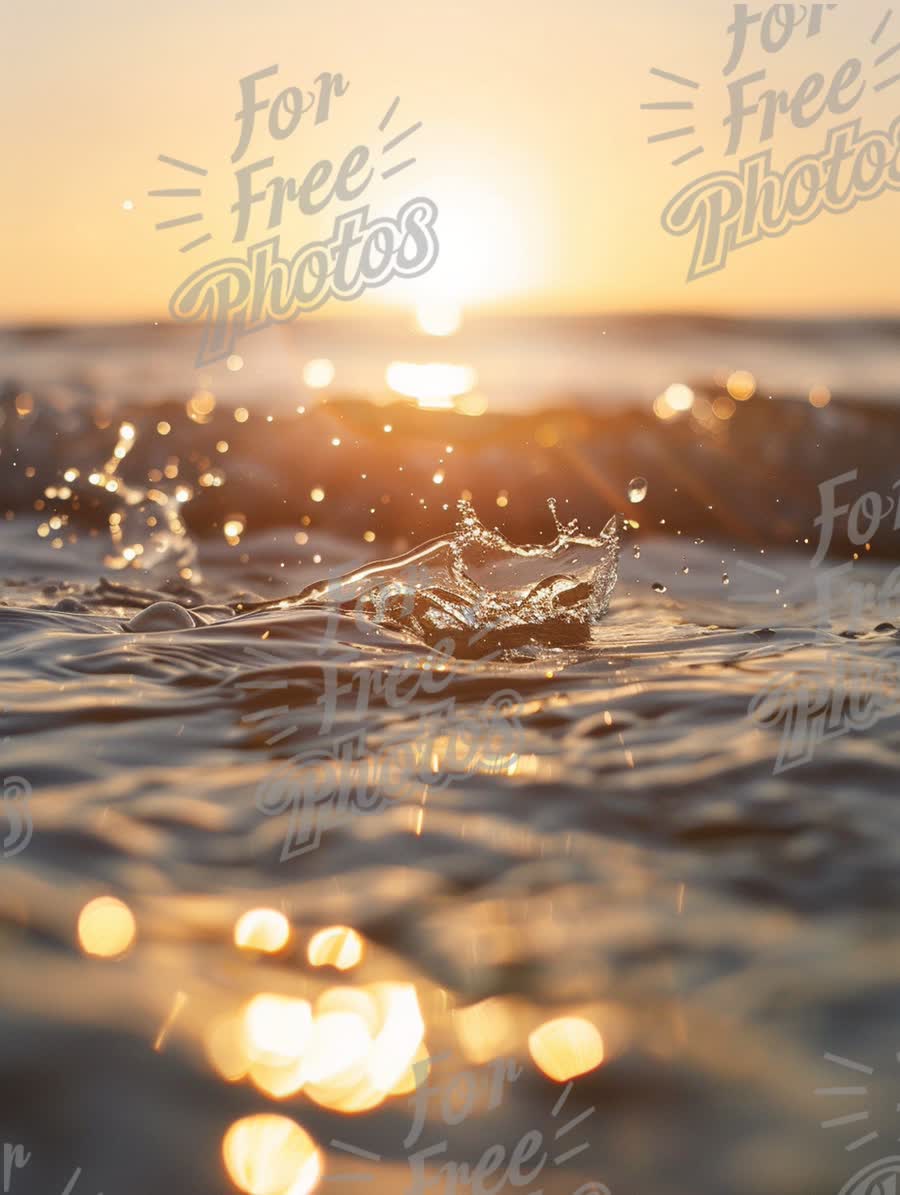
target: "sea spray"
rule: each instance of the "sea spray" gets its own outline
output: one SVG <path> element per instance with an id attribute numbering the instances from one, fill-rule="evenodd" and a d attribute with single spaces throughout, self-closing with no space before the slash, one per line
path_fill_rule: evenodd
<path id="1" fill-rule="evenodd" d="M 549 544 L 514 545 L 498 530 L 485 528 L 468 500 L 458 501 L 459 518 L 454 533 L 431 540 L 401 556 L 371 563 L 336 578 L 315 583 L 293 597 L 263 604 L 259 609 L 338 605 L 344 612 L 410 631 L 432 645 L 442 644 L 453 655 L 481 655 L 500 645 L 508 649 L 531 641 L 550 642 L 584 637 L 607 611 L 617 576 L 620 541 L 617 516 L 611 517 L 598 537 L 582 534 L 575 519 L 561 524 L 553 498 L 547 501 L 557 534 Z"/>

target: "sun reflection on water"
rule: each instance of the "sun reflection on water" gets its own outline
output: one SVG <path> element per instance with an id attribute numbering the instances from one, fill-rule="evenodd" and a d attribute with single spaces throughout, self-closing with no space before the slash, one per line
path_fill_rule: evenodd
<path id="1" fill-rule="evenodd" d="M 455 399 L 472 391 L 477 383 L 476 371 L 469 366 L 436 362 L 420 363 L 393 361 L 388 365 L 385 376 L 388 387 L 396 393 L 416 400 L 420 407 L 436 409 L 453 409 Z"/>
<path id="2" fill-rule="evenodd" d="M 495 996 L 461 1007 L 450 992 L 407 980 L 381 978 L 365 983 L 334 982 L 329 986 L 316 985 L 322 966 L 345 972 L 356 966 L 383 967 L 384 957 L 366 959 L 370 944 L 349 925 L 330 925 L 310 935 L 305 954 L 312 971 L 304 977 L 291 976 L 292 961 L 283 956 L 279 965 L 261 956 L 282 952 L 295 934 L 288 917 L 277 910 L 258 906 L 240 915 L 233 929 L 234 946 L 244 954 L 258 952 L 246 965 L 269 968 L 267 975 L 282 975 L 294 988 L 292 994 L 261 989 L 214 1015 L 204 1014 L 198 1028 L 210 1067 L 227 1083 L 247 1082 L 266 1099 L 280 1101 L 301 1097 L 323 1109 L 347 1116 L 372 1112 L 389 1100 L 407 1098 L 429 1079 L 435 1061 L 445 1057 L 454 1038 L 464 1064 L 488 1067 L 499 1059 L 529 1059 L 548 1081 L 561 1084 L 599 1068 L 624 1042 L 623 1015 L 612 1007 L 539 1021 L 527 999 Z M 325 1176 L 325 1156 L 311 1135 L 290 1117 L 266 1113 L 235 1120 L 222 1137 L 222 1158 L 226 1174 L 244 1195 L 311 1195 Z M 78 940 L 83 952 L 115 958 L 130 947 L 136 936 L 135 919 L 123 901 L 102 896 L 85 906 L 79 919 Z M 188 1000 L 179 990 L 164 1029 L 167 1034 Z M 427 1027 L 422 1002 L 447 1014 Z"/>

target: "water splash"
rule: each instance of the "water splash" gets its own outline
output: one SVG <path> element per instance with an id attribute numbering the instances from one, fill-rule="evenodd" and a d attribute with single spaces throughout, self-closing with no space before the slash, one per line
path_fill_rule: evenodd
<path id="1" fill-rule="evenodd" d="M 583 639 L 607 611 L 617 576 L 620 540 L 617 516 L 611 518 L 597 538 L 581 533 L 575 519 L 561 524 L 554 499 L 547 500 L 555 528 L 555 538 L 548 544 L 515 545 L 498 531 L 485 528 L 468 500 L 458 501 L 459 519 L 453 534 L 435 539 L 401 556 L 372 563 L 340 577 L 313 585 L 292 598 L 264 604 L 266 608 L 337 604 L 344 610 L 383 624 L 408 629 L 430 644 L 439 645 L 453 655 L 484 655 L 493 648 L 509 649 L 532 642 L 547 644 Z"/>
<path id="2" fill-rule="evenodd" d="M 117 442 L 110 457 L 103 466 L 88 474 L 86 481 L 92 489 L 88 491 L 79 486 L 80 472 L 73 468 L 65 471 L 64 477 L 69 484 L 44 491 L 46 496 L 71 505 L 76 511 L 87 506 L 105 508 L 111 548 L 104 558 L 105 566 L 118 571 L 129 568 L 148 570 L 159 564 L 178 570 L 182 577 L 199 578 L 194 568 L 196 549 L 181 518 L 181 510 L 193 496 L 193 488 L 182 483 L 166 489 L 161 483 L 147 487 L 126 482 L 120 474 L 120 466 L 135 445 L 137 434 L 134 423 L 124 422 L 120 425 Z M 54 516 L 57 522 L 68 525 L 69 515 L 64 509 Z"/>

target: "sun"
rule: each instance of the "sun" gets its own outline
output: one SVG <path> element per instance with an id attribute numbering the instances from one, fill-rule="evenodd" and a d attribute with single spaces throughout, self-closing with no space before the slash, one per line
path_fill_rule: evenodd
<path id="1" fill-rule="evenodd" d="M 537 289 L 546 278 L 546 254 L 542 252 L 544 236 L 536 192 L 516 179 L 498 179 L 487 169 L 481 178 L 423 177 L 420 190 L 437 204 L 438 214 L 435 226 L 439 247 L 437 260 L 422 278 L 398 280 L 380 292 L 387 303 L 415 307 L 420 328 L 433 335 L 448 335 L 457 330 L 462 309 L 523 297 Z"/>

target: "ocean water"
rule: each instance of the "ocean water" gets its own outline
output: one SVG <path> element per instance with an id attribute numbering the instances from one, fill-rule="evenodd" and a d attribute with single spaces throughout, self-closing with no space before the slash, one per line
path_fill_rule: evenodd
<path id="1" fill-rule="evenodd" d="M 890 1191 L 897 1134 L 898 878 L 896 659 L 900 650 L 895 448 L 900 417 L 889 387 L 895 334 L 884 326 L 848 327 L 841 335 L 880 354 L 876 379 L 803 363 L 834 331 L 809 327 L 794 357 L 784 330 L 729 327 L 729 349 L 701 322 L 684 331 L 697 368 L 689 375 L 668 362 L 661 384 L 691 385 L 691 408 L 654 414 L 653 371 L 618 405 L 563 383 L 515 410 L 504 396 L 478 416 L 365 394 L 287 395 L 277 377 L 254 381 L 250 352 L 222 392 L 182 379 L 180 332 L 9 333 L 0 445 L 3 809 L 0 896 L 3 1161 L 10 1191 L 47 1195 L 329 1191 L 499 1191 L 739 1195 Z M 558 349 L 558 325 L 534 348 L 549 378 Z M 833 524 L 818 525 L 825 481 L 839 478 Z M 149 374 L 132 353 L 137 342 L 154 344 Z M 651 320 L 630 334 L 651 346 L 659 328 Z"/>

